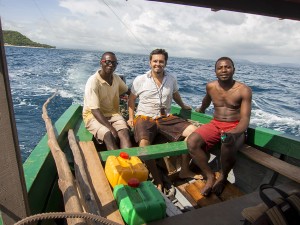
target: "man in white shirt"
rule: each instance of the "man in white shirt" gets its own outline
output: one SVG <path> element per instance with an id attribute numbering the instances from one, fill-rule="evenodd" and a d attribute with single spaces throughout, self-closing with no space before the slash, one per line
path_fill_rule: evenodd
<path id="1" fill-rule="evenodd" d="M 163 135 L 165 137 L 170 141 L 177 141 L 182 137 L 184 138 L 188 136 L 197 128 L 188 122 L 180 118 L 170 114 L 172 99 L 183 109 L 191 110 L 191 107 L 184 104 L 178 91 L 178 87 L 176 78 L 164 69 L 167 63 L 168 57 L 168 53 L 163 49 L 155 49 L 150 54 L 150 64 L 151 70 L 146 73 L 135 78 L 132 86 L 128 104 L 129 108 L 129 116 L 128 125 L 134 128 L 134 136 L 136 141 L 140 147 L 146 146 L 151 144 L 157 134 Z M 154 179 L 158 189 L 163 190 L 163 184 L 161 175 L 158 171 L 156 164 L 154 160 L 149 160 L 145 162 Z M 179 176 L 182 178 L 195 177 L 196 175 L 189 170 L 189 164 L 190 158 L 188 154 L 183 156 L 183 159 Z M 139 97 L 139 101 L 136 112 L 134 119 L 135 101 Z"/>

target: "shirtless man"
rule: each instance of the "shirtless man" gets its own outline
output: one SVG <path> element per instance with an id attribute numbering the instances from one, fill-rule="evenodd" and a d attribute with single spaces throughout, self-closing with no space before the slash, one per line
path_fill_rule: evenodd
<path id="1" fill-rule="evenodd" d="M 217 195 L 221 194 L 226 183 L 228 174 L 235 164 L 237 151 L 242 147 L 245 139 L 245 132 L 249 124 L 251 113 L 252 90 L 244 84 L 234 80 L 233 77 L 235 70 L 233 61 L 227 57 L 223 57 L 218 59 L 215 65 L 215 71 L 217 78 L 217 80 L 210 82 L 206 85 L 206 94 L 202 101 L 202 106 L 195 111 L 203 113 L 213 101 L 214 109 L 214 117 L 211 122 L 200 127 L 189 136 L 187 142 L 190 154 L 197 165 L 202 171 L 207 180 L 206 184 L 201 191 L 202 195 L 206 196 L 213 192 Z M 215 176 L 208 163 L 209 155 L 208 150 L 221 140 L 222 143 L 221 148 L 221 169 L 219 178 L 216 180 Z"/>

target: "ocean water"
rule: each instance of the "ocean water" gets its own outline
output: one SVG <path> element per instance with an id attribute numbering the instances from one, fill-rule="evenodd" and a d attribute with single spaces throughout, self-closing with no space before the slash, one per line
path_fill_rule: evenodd
<path id="1" fill-rule="evenodd" d="M 11 47 L 5 47 L 16 121 L 23 162 L 27 157 L 40 139 L 46 132 L 44 122 L 41 116 L 43 103 L 57 90 L 58 94 L 48 106 L 48 113 L 54 123 L 72 103 L 83 104 L 84 87 L 87 80 L 99 67 L 99 56 L 103 53 L 94 51 L 31 48 Z M 300 68 L 281 67 L 272 65 L 265 65 L 241 62 L 235 62 L 236 70 L 235 79 L 244 83 L 252 88 L 253 94 L 251 121 L 252 125 L 273 129 L 294 136 L 300 136 L 300 116 L 299 112 L 300 104 Z M 169 57 L 167 69 L 177 76 L 181 96 L 185 102 L 195 108 L 200 105 L 205 92 L 205 86 L 207 82 L 215 79 L 214 66 L 215 61 L 198 59 Z M 129 85 L 136 76 L 142 74 L 149 69 L 148 55 L 139 55 L 116 53 L 119 63 L 116 72 L 126 76 L 126 81 Z M 214 108 L 210 106 L 206 113 L 212 114 Z"/>

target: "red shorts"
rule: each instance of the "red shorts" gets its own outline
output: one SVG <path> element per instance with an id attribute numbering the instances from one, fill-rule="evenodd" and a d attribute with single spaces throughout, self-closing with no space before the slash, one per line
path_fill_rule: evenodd
<path id="1" fill-rule="evenodd" d="M 210 123 L 202 125 L 193 132 L 195 132 L 199 134 L 205 142 L 206 144 L 206 150 L 208 150 L 216 144 L 220 142 L 221 133 L 223 132 L 227 132 L 233 129 L 238 125 L 239 121 L 228 122 L 220 121 L 213 119 Z"/>

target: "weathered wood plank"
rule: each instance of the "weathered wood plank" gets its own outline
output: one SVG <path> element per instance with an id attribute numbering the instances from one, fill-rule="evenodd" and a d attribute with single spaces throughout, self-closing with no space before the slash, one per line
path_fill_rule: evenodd
<path id="1" fill-rule="evenodd" d="M 107 179 L 98 154 L 94 145 L 93 141 L 84 142 L 80 141 L 79 144 L 86 162 L 87 169 L 90 176 L 91 182 L 95 192 L 95 196 L 98 201 L 100 205 L 100 214 L 104 217 L 120 224 L 124 224 L 122 217 L 119 211 L 110 186 Z M 114 152 L 113 150 L 109 152 Z"/>
<path id="2" fill-rule="evenodd" d="M 177 188 L 181 193 L 190 203 L 194 208 L 199 208 L 198 204 L 197 203 L 186 190 L 185 187 L 190 184 L 186 183 L 183 183 L 185 184 L 182 184 L 178 186 L 177 187 Z"/>
<path id="3" fill-rule="evenodd" d="M 47 99 L 42 108 L 42 117 L 45 123 L 47 131 L 48 137 L 48 144 L 55 162 L 59 179 L 58 180 L 59 187 L 62 192 L 65 205 L 65 212 L 83 212 L 82 206 L 81 206 L 76 188 L 74 184 L 74 178 L 69 166 L 65 153 L 63 152 L 58 143 L 53 125 L 50 117 L 48 116 L 47 107 L 51 99 L 55 97 L 56 93 L 54 93 L 51 97 Z M 81 224 L 85 224 L 85 220 L 81 218 L 71 218 L 66 220 L 69 225 L 75 224 L 77 225 Z"/>
<path id="4" fill-rule="evenodd" d="M 42 213 L 44 208 L 47 203 L 47 199 L 52 188 L 52 185 L 57 178 L 57 173 L 54 161 L 52 156 L 47 142 L 49 136 L 45 135 L 31 153 L 23 165 L 30 207 L 32 214 Z M 55 129 L 57 133 L 57 139 L 61 147 L 68 143 L 67 135 L 67 131 L 71 128 L 75 127 L 79 118 L 81 117 L 82 108 L 78 105 L 71 105 L 55 123 Z"/>
<path id="5" fill-rule="evenodd" d="M 70 146 L 71 149 L 74 157 L 74 163 L 76 180 L 78 181 L 79 192 L 81 196 L 83 201 L 84 209 L 89 213 L 95 214 L 100 216 L 100 210 L 96 202 L 95 197 L 89 182 L 87 173 L 86 172 L 83 159 L 73 131 L 74 130 L 70 129 L 68 135 Z M 95 222 L 91 222 L 92 224 L 96 224 Z"/>
<path id="6" fill-rule="evenodd" d="M 185 187 L 186 191 L 188 192 L 197 203 L 200 207 L 203 207 L 221 202 L 221 200 L 213 193 L 206 197 L 204 196 L 200 193 L 201 189 L 205 186 L 205 181 L 199 180 L 196 181 L 190 184 Z"/>
<path id="7" fill-rule="evenodd" d="M 250 146 L 246 145 L 244 145 L 244 147 L 239 151 L 249 158 L 258 163 L 284 176 L 288 177 L 288 178 L 297 182 L 300 183 L 300 168 L 296 166 L 290 164 L 284 161 L 270 155 Z"/>

